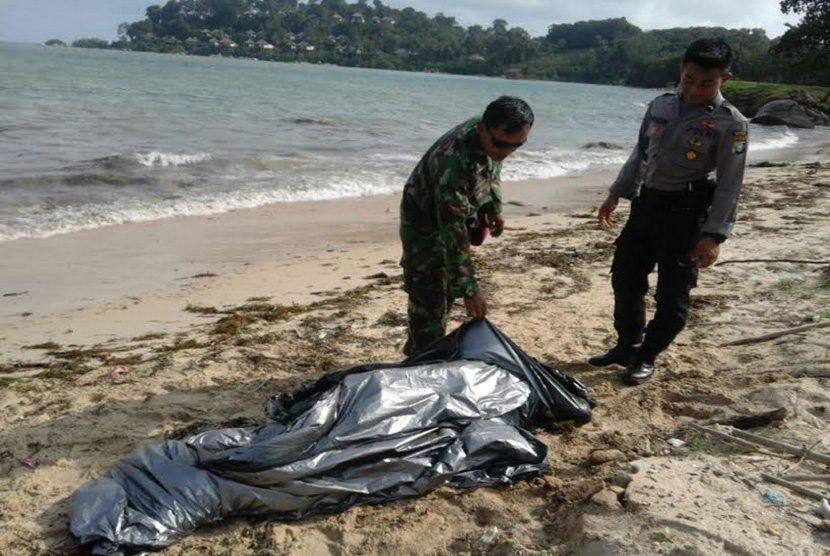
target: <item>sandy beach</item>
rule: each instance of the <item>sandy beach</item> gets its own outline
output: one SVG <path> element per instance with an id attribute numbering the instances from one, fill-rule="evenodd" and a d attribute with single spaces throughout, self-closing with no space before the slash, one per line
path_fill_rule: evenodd
<path id="1" fill-rule="evenodd" d="M 816 501 L 763 481 L 760 474 L 826 474 L 828 470 L 803 458 L 738 447 L 693 430 L 689 424 L 732 414 L 786 408 L 787 419 L 753 432 L 830 453 L 830 329 L 821 327 L 737 347 L 724 343 L 790 328 L 830 321 L 830 225 L 830 149 L 814 145 L 799 156 L 770 153 L 771 164 L 749 168 L 735 236 L 722 248 L 721 264 L 701 273 L 688 327 L 660 360 L 658 375 L 643 387 L 624 388 L 615 369 L 592 369 L 584 361 L 613 342 L 610 256 L 628 205 L 623 205 L 615 231 L 598 230 L 594 215 L 616 168 L 560 179 L 505 184 L 507 232 L 476 250 L 475 261 L 490 308 L 489 318 L 529 354 L 580 379 L 599 403 L 591 423 L 575 431 L 533 431 L 550 449 L 550 474 L 508 488 L 459 491 L 443 488 L 423 498 L 348 511 L 289 524 L 229 521 L 201 530 L 163 554 L 457 554 L 830 554 L 830 520 L 815 515 Z M 68 529 L 69 495 L 138 446 L 233 424 L 262 424 L 265 399 L 330 371 L 361 363 L 398 361 L 405 336 L 405 295 L 401 290 L 396 196 L 272 206 L 211 217 L 176 218 L 0 244 L 0 516 L 1 554 L 61 554 L 72 545 Z M 824 261 L 820 264 L 777 262 L 732 262 L 752 259 Z M 591 463 L 593 450 L 608 450 L 610 462 Z M 784 505 L 772 505 L 766 491 L 784 496 Z M 451 326 L 464 322 L 459 303 Z M 811 486 L 828 493 L 827 483 Z"/>

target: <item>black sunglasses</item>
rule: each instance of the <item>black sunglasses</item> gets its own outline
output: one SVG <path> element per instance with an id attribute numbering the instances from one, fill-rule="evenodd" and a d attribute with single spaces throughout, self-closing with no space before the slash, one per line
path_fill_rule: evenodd
<path id="1" fill-rule="evenodd" d="M 526 143 L 523 141 L 518 143 L 514 143 L 501 140 L 496 138 L 489 127 L 485 127 L 490 137 L 490 141 L 496 148 L 503 149 L 508 149 L 515 150 L 523 146 Z"/>

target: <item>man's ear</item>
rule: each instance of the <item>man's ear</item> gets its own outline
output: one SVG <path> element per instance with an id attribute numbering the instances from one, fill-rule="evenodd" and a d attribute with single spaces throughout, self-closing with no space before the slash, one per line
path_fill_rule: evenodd
<path id="1" fill-rule="evenodd" d="M 722 76 L 722 84 L 726 83 L 727 82 L 732 79 L 733 75 L 731 72 L 725 72 Z"/>

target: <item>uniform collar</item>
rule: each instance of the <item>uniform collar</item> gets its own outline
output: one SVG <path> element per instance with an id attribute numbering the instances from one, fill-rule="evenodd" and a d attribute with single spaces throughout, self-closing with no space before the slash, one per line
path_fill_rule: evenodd
<path id="1" fill-rule="evenodd" d="M 705 104 L 697 108 L 705 111 L 711 114 L 724 103 L 725 99 L 722 94 L 720 90 L 719 90 L 715 97 Z M 682 103 L 682 90 L 679 84 L 676 88 L 675 92 L 677 96 L 677 101 Z"/>
<path id="2" fill-rule="evenodd" d="M 484 150 L 481 141 L 481 139 L 474 125 L 469 131 L 466 141 L 471 151 L 473 160 L 479 164 L 488 165 L 489 157 Z"/>

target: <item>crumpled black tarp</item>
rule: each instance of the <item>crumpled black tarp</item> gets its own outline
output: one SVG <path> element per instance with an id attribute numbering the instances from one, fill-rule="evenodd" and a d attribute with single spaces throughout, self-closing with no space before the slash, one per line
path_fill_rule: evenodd
<path id="1" fill-rule="evenodd" d="M 71 532 L 95 554 L 117 554 L 164 548 L 204 525 L 232 516 L 293 520 L 317 513 L 338 511 L 358 503 L 377 503 L 424 494 L 440 486 L 467 487 L 502 485 L 546 470 L 547 447 L 522 428 L 533 421 L 588 423 L 593 403 L 580 383 L 531 359 L 488 321 L 472 321 L 402 363 L 389 365 L 368 365 L 326 375 L 316 383 L 270 401 L 268 411 L 274 422 L 264 426 L 207 431 L 187 439 L 140 447 L 99 478 L 84 484 L 71 499 Z"/>

